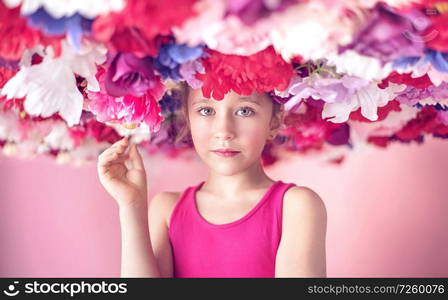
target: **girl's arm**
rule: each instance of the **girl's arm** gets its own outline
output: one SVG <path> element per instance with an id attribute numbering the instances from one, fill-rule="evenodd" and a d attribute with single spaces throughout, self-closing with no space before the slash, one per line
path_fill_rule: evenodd
<path id="1" fill-rule="evenodd" d="M 170 216 L 177 201 L 179 199 L 180 193 L 172 192 L 161 192 L 154 196 L 150 203 L 148 218 L 149 218 L 149 228 L 152 246 L 160 274 L 161 277 L 173 277 L 173 260 L 172 249 L 168 234 L 169 228 L 169 222 Z"/>
<path id="2" fill-rule="evenodd" d="M 325 245 L 326 235 L 327 215 L 325 206 L 322 200 L 317 193 L 310 189 L 305 187 L 292 187 L 284 195 L 282 230 L 282 236 L 279 247 L 277 252 L 275 277 L 326 277 L 326 252 Z"/>
<path id="3" fill-rule="evenodd" d="M 146 174 L 142 157 L 141 157 L 136 145 L 132 144 L 129 148 L 129 152 L 126 152 L 130 143 L 126 137 L 114 144 L 99 155 L 97 168 L 100 182 L 113 199 L 118 203 L 121 228 L 121 240 L 122 244 L 121 263 L 121 277 L 160 277 L 157 263 L 152 249 L 148 226 L 147 189 Z"/>
<path id="4" fill-rule="evenodd" d="M 151 240 L 148 227 L 148 223 L 146 199 L 145 201 L 135 202 L 139 204 L 125 206 L 121 206 L 119 210 L 121 229 L 121 241 L 122 245 L 121 252 L 121 277 L 160 277 L 160 274 L 154 253 L 151 246 Z"/>

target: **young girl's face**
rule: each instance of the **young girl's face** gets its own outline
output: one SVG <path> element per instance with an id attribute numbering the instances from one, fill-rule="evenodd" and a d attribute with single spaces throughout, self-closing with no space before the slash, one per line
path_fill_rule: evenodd
<path id="1" fill-rule="evenodd" d="M 203 97 L 201 89 L 191 89 L 188 98 L 188 114 L 191 136 L 197 153 L 208 166 L 218 173 L 225 175 L 232 175 L 243 171 L 259 161 L 264 147 L 268 138 L 275 136 L 279 122 L 272 113 L 273 107 L 272 100 L 265 94 L 258 95 L 244 96 L 231 92 L 225 95 L 224 99 L 219 101 Z M 227 149 L 240 152 L 234 156 L 224 157 L 217 154 L 212 150 Z"/>

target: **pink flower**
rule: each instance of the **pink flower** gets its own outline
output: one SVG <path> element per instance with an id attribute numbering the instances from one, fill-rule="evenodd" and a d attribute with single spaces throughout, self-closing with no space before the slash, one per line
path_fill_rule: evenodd
<path id="1" fill-rule="evenodd" d="M 271 17 L 262 19 L 250 26 L 246 25 L 238 16 L 232 15 L 225 17 L 227 2 L 220 0 L 203 0 L 197 2 L 194 7 L 197 15 L 187 20 L 180 26 L 174 26 L 173 32 L 178 43 L 184 43 L 190 46 L 196 46 L 204 42 L 210 49 L 218 51 L 224 54 L 247 55 L 251 55 L 262 50 L 271 44 L 270 35 L 270 31 L 275 24 Z"/>
<path id="2" fill-rule="evenodd" d="M 147 0 L 128 0 L 124 9 L 119 12 L 113 12 L 107 15 L 97 17 L 93 24 L 93 33 L 96 40 L 106 43 L 107 47 L 117 52 L 131 52 L 140 57 L 147 56 L 156 56 L 158 46 L 157 35 L 166 35 L 170 34 L 171 27 L 180 25 L 188 18 L 194 16 L 192 6 L 196 0 L 175 0 L 169 1 Z"/>
<path id="3" fill-rule="evenodd" d="M 146 123 L 152 131 L 157 132 L 160 128 L 160 123 L 164 120 L 160 112 L 160 108 L 157 101 L 162 97 L 165 91 L 165 87 L 160 80 L 156 81 L 154 88 L 148 90 L 143 96 L 139 97 L 131 95 L 127 95 L 118 98 L 108 95 L 105 91 L 105 70 L 101 68 L 97 75 L 100 85 L 100 92 L 87 92 L 89 100 L 88 109 L 94 113 L 100 122 L 118 122 L 126 124 L 128 126 L 136 126 L 142 122 Z"/>

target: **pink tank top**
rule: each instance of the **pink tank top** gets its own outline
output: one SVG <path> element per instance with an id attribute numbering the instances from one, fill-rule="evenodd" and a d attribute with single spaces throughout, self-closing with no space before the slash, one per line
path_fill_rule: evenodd
<path id="1" fill-rule="evenodd" d="M 277 250 L 280 242 L 282 230 L 282 211 L 283 195 L 288 188 L 295 185 L 294 183 L 285 183 L 279 180 L 273 183 L 258 203 L 241 219 L 225 224 L 211 224 L 201 216 L 197 208 L 195 195 L 204 183 L 204 181 L 195 186 L 190 186 L 184 191 L 174 207 L 169 223 L 169 237 L 172 248 L 173 258 L 173 277 L 275 277 L 275 263 Z"/>

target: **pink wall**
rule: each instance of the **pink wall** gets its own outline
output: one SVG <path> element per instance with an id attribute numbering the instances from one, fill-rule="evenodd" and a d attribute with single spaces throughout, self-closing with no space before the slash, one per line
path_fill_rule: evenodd
<path id="1" fill-rule="evenodd" d="M 446 173 L 448 169 L 448 142 L 429 138 L 424 146 L 394 145 L 386 151 L 375 149 L 368 152 L 355 152 L 342 167 L 327 166 L 314 160 L 299 158 L 277 165 L 267 171 L 273 178 L 311 187 L 321 195 L 327 207 L 328 215 L 327 246 L 327 277 L 448 277 L 448 205 Z M 0 155 L 0 277 L 118 277 L 120 265 L 120 234 L 116 203 L 104 191 L 97 179 L 96 166 L 78 168 L 59 165 L 51 159 L 43 157 L 35 160 L 26 161 Z M 170 162 L 162 157 L 151 157 L 146 160 L 151 196 L 161 190 L 178 190 L 197 183 L 206 176 L 206 168 L 195 160 L 189 163 Z"/>

